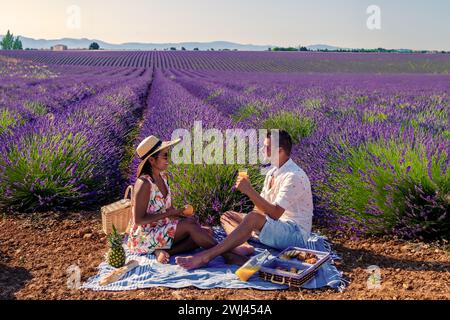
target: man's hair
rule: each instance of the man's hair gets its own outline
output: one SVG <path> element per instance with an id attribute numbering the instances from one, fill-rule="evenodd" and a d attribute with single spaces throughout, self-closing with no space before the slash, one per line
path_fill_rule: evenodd
<path id="1" fill-rule="evenodd" d="M 290 135 L 287 131 L 283 130 L 277 130 L 279 133 L 279 147 L 283 149 L 288 156 L 290 156 L 292 151 L 292 148 L 293 144 L 292 139 Z M 273 130 L 269 130 L 267 134 L 267 138 L 271 139 Z"/>

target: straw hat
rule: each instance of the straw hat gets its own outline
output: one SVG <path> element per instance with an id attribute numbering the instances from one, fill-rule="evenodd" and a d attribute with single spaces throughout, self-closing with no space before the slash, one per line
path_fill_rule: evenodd
<path id="1" fill-rule="evenodd" d="M 145 164 L 151 156 L 162 150 L 166 149 L 179 143 L 182 139 L 178 139 L 173 141 L 163 141 L 159 139 L 154 136 L 150 136 L 143 140 L 139 145 L 136 150 L 138 155 L 141 160 L 137 170 L 137 177 L 140 177 L 142 171 Z"/>

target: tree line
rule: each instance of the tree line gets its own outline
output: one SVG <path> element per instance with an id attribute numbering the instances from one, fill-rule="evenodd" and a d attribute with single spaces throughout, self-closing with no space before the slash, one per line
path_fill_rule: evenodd
<path id="1" fill-rule="evenodd" d="M 5 35 L 0 43 L 1 48 L 4 50 L 23 50 L 23 46 L 19 36 L 15 37 L 14 36 L 10 31 L 11 30 L 8 30 L 6 35 Z"/>
<path id="2" fill-rule="evenodd" d="M 279 47 L 269 48 L 268 51 L 303 51 L 309 51 L 308 47 L 300 46 L 298 47 Z"/>

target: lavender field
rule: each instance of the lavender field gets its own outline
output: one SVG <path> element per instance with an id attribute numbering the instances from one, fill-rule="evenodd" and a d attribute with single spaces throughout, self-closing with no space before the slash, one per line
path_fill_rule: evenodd
<path id="1" fill-rule="evenodd" d="M 450 233 L 450 158 L 450 55 L 380 54 L 205 52 L 25 52 L 0 53 L 0 207 L 2 211 L 25 212 L 95 208 L 120 196 L 127 184 L 133 181 L 136 162 L 133 152 L 137 142 L 151 133 L 167 140 L 176 128 L 192 128 L 194 121 L 202 120 L 205 127 L 222 129 L 233 128 L 275 128 L 289 130 L 296 143 L 293 157 L 310 177 L 314 194 L 316 224 L 337 231 L 355 234 L 386 234 L 409 238 L 447 238 Z M 200 209 L 201 217 L 211 223 L 225 210 L 245 207 L 245 199 L 229 192 L 234 182 L 234 169 L 226 166 L 174 167 L 173 188 L 179 203 L 188 202 Z"/>

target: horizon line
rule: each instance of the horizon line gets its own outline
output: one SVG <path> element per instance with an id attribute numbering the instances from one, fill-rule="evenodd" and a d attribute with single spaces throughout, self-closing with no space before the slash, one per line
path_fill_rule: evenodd
<path id="1" fill-rule="evenodd" d="M 300 47 L 323 46 L 327 46 L 336 48 L 338 50 L 353 50 L 351 49 L 360 50 L 369 50 L 382 48 L 388 50 L 401 50 L 424 51 L 449 51 L 444 49 L 413 49 L 405 47 L 390 48 L 377 46 L 371 47 L 350 47 L 335 45 L 317 42 L 318 43 L 308 44 L 288 45 L 288 46 L 269 44 L 243 43 L 227 40 L 198 41 L 189 41 L 167 42 L 151 42 L 139 41 L 119 42 L 121 43 L 114 42 L 110 42 L 105 40 L 93 38 L 85 37 L 68 37 L 50 38 L 52 39 L 44 38 L 37 38 L 21 35 L 16 35 L 20 38 L 24 38 L 31 39 L 37 41 L 55 41 L 67 39 L 78 40 L 100 41 L 108 44 L 117 46 L 131 44 L 154 45 L 186 44 L 190 43 L 205 44 L 219 42 L 224 42 L 244 46 L 253 46 L 273 48 L 276 47 L 283 48 L 287 48 L 291 47 L 296 48 Z M 0 38 L 5 35 L 0 34 Z M 134 49 L 128 49 L 131 50 L 136 50 Z"/>

